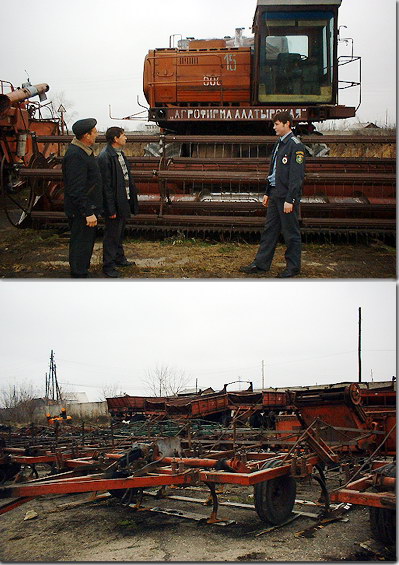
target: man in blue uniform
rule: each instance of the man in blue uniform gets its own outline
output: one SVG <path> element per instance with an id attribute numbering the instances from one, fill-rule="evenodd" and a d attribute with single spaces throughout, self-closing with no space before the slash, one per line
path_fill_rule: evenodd
<path id="1" fill-rule="evenodd" d="M 96 235 L 98 218 L 102 212 L 103 201 L 102 196 L 102 184 L 100 171 L 92 147 L 97 137 L 96 119 L 92 118 L 79 120 L 73 124 L 72 129 L 75 136 L 70 144 L 63 160 L 64 198 L 64 209 L 69 221 L 71 232 L 69 250 L 69 261 L 72 278 L 87 278 Z"/>
<path id="2" fill-rule="evenodd" d="M 266 189 L 262 203 L 267 209 L 266 220 L 258 251 L 254 260 L 250 265 L 240 267 L 240 271 L 250 275 L 264 273 L 270 270 L 271 265 L 280 234 L 282 232 L 287 249 L 285 253 L 286 267 L 277 277 L 282 278 L 294 277 L 300 273 L 301 263 L 301 236 L 299 226 L 299 206 L 304 176 L 305 149 L 302 143 L 292 133 L 293 116 L 288 112 L 280 112 L 274 116 L 274 129 L 279 138 L 273 149 Z"/>

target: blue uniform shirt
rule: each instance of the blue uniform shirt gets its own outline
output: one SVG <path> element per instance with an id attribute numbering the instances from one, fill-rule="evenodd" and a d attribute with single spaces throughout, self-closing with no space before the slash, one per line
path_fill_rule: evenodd
<path id="1" fill-rule="evenodd" d="M 279 148 L 279 146 L 280 142 L 284 140 L 289 134 L 290 132 L 279 138 L 279 142 L 278 142 L 273 153 L 272 160 L 274 161 L 273 165 L 273 169 L 271 175 L 268 176 L 268 180 L 271 186 L 274 187 L 275 185 L 276 165 L 276 155 Z"/>

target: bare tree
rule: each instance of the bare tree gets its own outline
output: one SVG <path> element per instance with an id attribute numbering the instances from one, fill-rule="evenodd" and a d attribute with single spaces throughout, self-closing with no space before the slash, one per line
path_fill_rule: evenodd
<path id="1" fill-rule="evenodd" d="M 14 422 L 23 423 L 29 422 L 33 420 L 36 411 L 38 407 L 38 392 L 31 383 L 23 383 L 19 384 L 10 384 L 3 386 L 0 390 L 0 405 L 2 409 L 2 413 L 3 419 Z"/>
<path id="2" fill-rule="evenodd" d="M 153 396 L 161 397 L 162 396 L 175 396 L 185 388 L 186 388 L 190 380 L 190 378 L 183 371 L 163 365 L 159 366 L 156 366 L 155 369 L 146 371 L 146 376 L 143 380 Z"/>
<path id="3" fill-rule="evenodd" d="M 101 390 L 102 394 L 100 398 L 100 401 L 106 400 L 107 398 L 111 398 L 119 396 L 123 396 L 127 393 L 122 392 L 120 388 L 118 383 L 115 383 L 111 384 L 103 384 L 102 388 Z"/>
<path id="4" fill-rule="evenodd" d="M 73 123 L 78 115 L 76 111 L 72 110 L 74 104 L 71 100 L 67 99 L 64 91 L 54 91 L 51 97 L 54 110 L 57 112 L 60 107 L 64 107 L 65 110 L 64 115 L 64 119 L 68 127 Z"/>

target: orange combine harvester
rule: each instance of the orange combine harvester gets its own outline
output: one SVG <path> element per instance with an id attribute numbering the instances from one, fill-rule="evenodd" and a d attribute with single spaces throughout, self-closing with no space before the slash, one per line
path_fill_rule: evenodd
<path id="1" fill-rule="evenodd" d="M 278 111 L 289 110 L 294 116 L 295 134 L 301 137 L 307 154 L 305 179 L 301 201 L 301 229 L 303 233 L 323 238 L 332 234 L 352 238 L 373 236 L 391 242 L 396 236 L 396 210 L 395 137 L 367 130 L 361 135 L 321 135 L 315 131 L 317 122 L 354 117 L 357 107 L 341 105 L 337 97 L 341 88 L 356 87 L 360 91 L 360 81 L 341 81 L 342 65 L 351 73 L 351 62 L 361 71 L 359 57 L 338 54 L 339 38 L 338 13 L 342 0 L 258 0 L 253 23 L 253 38 L 242 37 L 242 29 L 237 28 L 235 38 L 201 40 L 181 39 L 177 46 L 150 50 L 144 61 L 144 91 L 148 104 L 148 119 L 162 129 L 150 135 L 128 135 L 130 167 L 138 190 L 139 214 L 127 220 L 131 232 L 163 236 L 180 233 L 190 236 L 218 237 L 223 234 L 251 237 L 262 232 L 264 224 L 263 193 L 275 138 L 272 119 Z M 0 202 L 12 224 L 17 227 L 50 227 L 64 230 L 67 222 L 63 209 L 62 155 L 73 136 L 64 133 L 62 118 L 42 118 L 42 106 L 29 100 L 35 94 L 12 86 L 0 81 L 2 109 L 0 105 Z M 96 142 L 105 143 L 105 135 L 99 135 Z"/>
<path id="2" fill-rule="evenodd" d="M 149 119 L 179 134 L 243 134 L 264 135 L 273 134 L 272 121 L 274 114 L 281 110 L 289 110 L 293 115 L 296 123 L 306 123 L 310 133 L 315 129 L 311 122 L 354 117 L 356 108 L 338 105 L 338 89 L 349 85 L 338 84 L 338 66 L 354 61 L 360 61 L 359 57 L 338 57 L 337 48 L 339 39 L 338 24 L 338 10 L 342 0 L 314 0 L 290 2 L 286 0 L 258 0 L 253 23 L 254 38 L 243 38 L 239 27 L 234 38 L 203 40 L 188 39 L 179 41 L 178 47 L 151 50 L 146 57 L 144 67 L 144 93 L 150 106 Z M 351 86 L 359 86 L 359 82 L 352 82 Z"/>

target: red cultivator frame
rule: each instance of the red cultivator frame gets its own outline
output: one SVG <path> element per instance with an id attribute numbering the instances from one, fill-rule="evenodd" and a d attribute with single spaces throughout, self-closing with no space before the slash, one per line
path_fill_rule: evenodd
<path id="1" fill-rule="evenodd" d="M 137 444 L 126 453 L 98 453 L 88 457 L 82 454 L 68 459 L 68 453 L 39 456 L 12 456 L 13 461 L 31 466 L 40 463 L 57 463 L 62 466 L 63 472 L 25 483 L 2 487 L 0 497 L 14 499 L 1 507 L 0 513 L 4 513 L 40 495 L 108 491 L 119 498 L 136 498 L 147 487 L 186 486 L 204 483 L 209 487 L 214 506 L 209 521 L 217 521 L 218 502 L 215 488 L 217 484 L 232 484 L 254 487 L 255 509 L 262 520 L 275 524 L 283 522 L 290 514 L 294 506 L 296 490 L 296 480 L 312 475 L 315 468 L 319 470 L 319 481 L 326 496 L 325 501 L 328 509 L 328 497 L 323 474 L 320 466 L 321 462 L 336 463 L 338 458 L 321 439 L 316 439 L 314 429 L 310 426 L 303 434 L 294 451 L 284 454 L 274 454 L 262 452 L 250 452 L 234 455 L 227 452 L 214 452 L 212 458 L 202 458 L 178 456 L 179 443 L 174 440 L 163 440 L 150 444 Z"/>
<path id="2" fill-rule="evenodd" d="M 225 484 L 254 487 L 254 507 L 260 519 L 273 525 L 283 524 L 293 511 L 297 482 L 312 477 L 320 485 L 323 516 L 329 513 L 331 501 L 371 506 L 371 526 L 378 539 L 394 540 L 396 466 L 391 462 L 395 451 L 386 449 L 388 444 L 394 445 L 395 423 L 388 430 L 375 422 L 361 407 L 361 396 L 356 385 L 345 387 L 292 394 L 291 401 L 303 429 L 291 435 L 291 444 L 283 441 L 278 445 L 279 438 L 274 430 L 270 439 L 253 440 L 230 450 L 220 449 L 224 441 L 216 442 L 201 456 L 192 443 L 182 438 L 158 438 L 131 444 L 129 450 L 95 446 L 59 448 L 54 451 L 40 449 L 27 455 L 22 448 L 4 448 L 3 464 L 30 466 L 34 472 L 36 464 L 48 464 L 57 473 L 23 483 L 16 483 L 0 488 L 0 497 L 6 501 L 0 508 L 1 514 L 38 496 L 44 495 L 108 491 L 123 502 L 140 507 L 144 488 L 160 488 L 160 497 L 167 486 L 191 486 L 204 483 L 209 489 L 213 508 L 207 522 L 217 522 L 218 500 L 215 486 Z M 329 494 L 324 470 L 333 467 L 347 470 L 347 484 Z"/>

